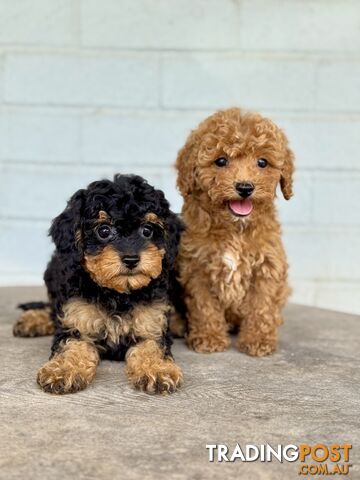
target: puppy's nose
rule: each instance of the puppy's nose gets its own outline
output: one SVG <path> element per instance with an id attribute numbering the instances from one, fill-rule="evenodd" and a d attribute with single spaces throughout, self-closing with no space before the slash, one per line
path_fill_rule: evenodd
<path id="1" fill-rule="evenodd" d="M 250 196 L 254 190 L 256 188 L 255 187 L 252 183 L 244 182 L 239 182 L 241 183 L 236 183 L 235 187 L 237 191 L 242 198 L 246 198 Z"/>
<path id="2" fill-rule="evenodd" d="M 138 264 L 140 259 L 139 256 L 135 255 L 127 255 L 122 257 L 122 261 L 124 264 L 128 269 L 132 269 L 136 267 Z"/>

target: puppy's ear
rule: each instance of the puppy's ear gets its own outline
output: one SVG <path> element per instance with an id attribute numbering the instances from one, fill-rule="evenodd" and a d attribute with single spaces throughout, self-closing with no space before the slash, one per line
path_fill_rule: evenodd
<path id="1" fill-rule="evenodd" d="M 293 193 L 293 183 L 294 161 L 294 155 L 290 148 L 286 145 L 284 162 L 281 174 L 280 185 L 284 197 L 287 201 L 292 197 Z"/>
<path id="2" fill-rule="evenodd" d="M 191 133 L 188 138 L 184 146 L 180 150 L 177 157 L 176 163 L 176 167 L 178 171 L 177 181 L 177 185 L 183 197 L 185 197 L 192 193 L 195 187 L 195 168 L 194 149 L 196 142 L 195 134 Z"/>
<path id="3" fill-rule="evenodd" d="M 171 212 L 167 219 L 168 239 L 167 255 L 169 264 L 172 269 L 175 262 L 178 251 L 179 244 L 181 235 L 185 227 L 180 217 L 172 212 Z"/>
<path id="4" fill-rule="evenodd" d="M 76 252 L 81 253 L 82 249 L 82 212 L 85 195 L 85 190 L 79 190 L 69 199 L 67 206 L 63 212 L 53 220 L 49 233 L 55 243 L 57 250 L 63 253 L 67 253 Z"/>

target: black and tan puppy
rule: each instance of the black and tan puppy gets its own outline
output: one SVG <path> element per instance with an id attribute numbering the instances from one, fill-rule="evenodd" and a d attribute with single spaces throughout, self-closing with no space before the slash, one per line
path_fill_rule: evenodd
<path id="1" fill-rule="evenodd" d="M 170 350 L 171 342 L 168 332 L 170 278 L 177 251 L 182 226 L 176 215 L 171 211 L 163 193 L 149 185 L 145 180 L 137 176 L 116 175 L 114 181 L 104 180 L 91 183 L 87 189 L 80 190 L 72 196 L 66 208 L 52 223 L 50 234 L 57 247 L 44 275 L 49 297 L 49 306 L 34 303 L 22 305 L 24 311 L 13 328 L 16 336 L 37 336 L 55 333 L 50 360 L 38 371 L 37 382 L 46 391 L 60 394 L 82 390 L 94 379 L 100 358 L 119 360 L 125 359 L 128 377 L 134 386 L 149 393 L 173 392 L 182 383 L 182 372 L 174 362 Z"/>

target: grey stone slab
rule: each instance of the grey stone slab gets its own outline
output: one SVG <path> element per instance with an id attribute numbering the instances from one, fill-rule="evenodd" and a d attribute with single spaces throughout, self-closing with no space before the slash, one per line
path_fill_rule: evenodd
<path id="1" fill-rule="evenodd" d="M 40 288 L 0 288 L 0 479 L 8 479 L 177 479 L 298 479 L 298 464 L 273 462 L 269 463 L 210 463 L 205 445 L 211 443 L 224 443 L 233 448 L 236 443 L 247 444 L 351 443 L 353 447 L 351 454 L 352 471 L 347 478 L 360 479 L 359 457 L 360 433 L 359 411 L 359 355 L 360 317 L 294 305 L 287 306 L 279 351 L 271 357 L 258 359 L 238 353 L 233 346 L 228 352 L 208 355 L 197 354 L 187 349 L 182 340 L 175 341 L 174 354 L 185 373 L 185 384 L 179 392 L 167 397 L 151 396 L 134 391 L 127 382 L 123 363 L 105 361 L 101 363 L 96 379 L 88 389 L 76 394 L 58 397 L 43 393 L 34 382 L 37 368 L 48 358 L 51 339 L 47 337 L 31 339 L 13 338 L 11 329 L 17 314 L 15 305 L 20 302 L 44 298 L 44 290 Z"/>

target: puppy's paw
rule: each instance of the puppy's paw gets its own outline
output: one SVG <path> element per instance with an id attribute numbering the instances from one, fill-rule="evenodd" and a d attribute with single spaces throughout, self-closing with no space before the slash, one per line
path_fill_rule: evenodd
<path id="1" fill-rule="evenodd" d="M 240 333 L 237 343 L 238 349 L 242 352 L 252 356 L 260 357 L 264 356 L 269 355 L 276 351 L 277 347 L 277 341 L 276 337 L 272 336 L 259 336 L 251 338 L 246 337 L 242 337 Z"/>
<path id="2" fill-rule="evenodd" d="M 79 371 L 70 368 L 56 359 L 48 361 L 38 372 L 37 377 L 37 382 L 42 389 L 46 392 L 56 394 L 60 394 L 73 393 L 85 389 L 91 380 L 88 376 Z"/>
<path id="3" fill-rule="evenodd" d="M 180 387 L 183 382 L 183 375 L 181 369 L 171 360 L 165 360 L 157 365 L 141 372 L 136 373 L 128 370 L 130 380 L 135 388 L 143 391 L 149 394 L 166 394 L 175 392 Z"/>
<path id="4" fill-rule="evenodd" d="M 51 335 L 53 334 L 55 329 L 54 324 L 50 318 L 49 311 L 46 309 L 32 309 L 24 312 L 20 315 L 15 324 L 13 328 L 13 332 L 14 336 L 23 337 L 33 337 Z"/>
<path id="5" fill-rule="evenodd" d="M 230 338 L 225 335 L 212 334 L 202 335 L 198 335 L 189 334 L 186 339 L 188 347 L 196 352 L 201 353 L 205 353 L 222 352 L 228 349 L 230 345 Z"/>

